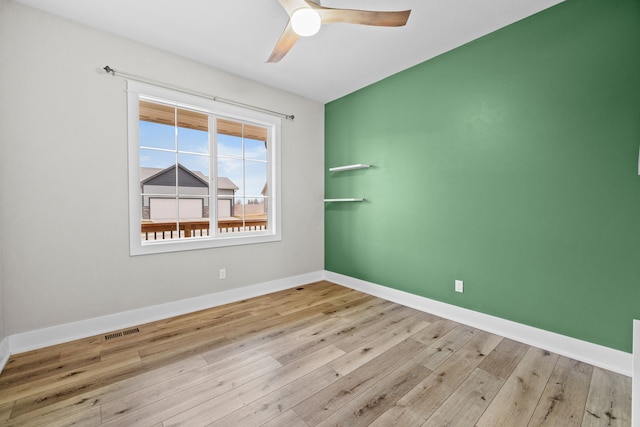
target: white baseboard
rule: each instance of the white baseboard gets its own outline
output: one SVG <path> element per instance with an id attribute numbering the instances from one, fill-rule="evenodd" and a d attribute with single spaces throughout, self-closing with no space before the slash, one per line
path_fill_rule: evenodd
<path id="1" fill-rule="evenodd" d="M 632 391 L 632 423 L 633 427 L 640 427 L 640 320 L 634 320 L 633 323 L 633 368 Z"/>
<path id="2" fill-rule="evenodd" d="M 65 324 L 58 325 L 37 330 L 12 335 L 8 336 L 8 354 L 15 354 L 57 344 L 143 324 L 221 305 L 271 293 L 314 282 L 324 280 L 324 271 L 310 273 L 230 290 L 163 304 Z"/>
<path id="3" fill-rule="evenodd" d="M 3 370 L 11 354 L 10 351 L 9 343 L 9 339 L 10 338 L 6 337 L 1 341 L 0 342 L 0 373 Z"/>
<path id="4" fill-rule="evenodd" d="M 633 358 L 631 354 L 551 332 L 441 302 L 376 284 L 336 273 L 325 271 L 325 279 L 332 282 L 391 301 L 445 318 L 552 352 L 561 355 L 628 376 L 632 375 Z"/>
<path id="5" fill-rule="evenodd" d="M 173 302 L 55 326 L 27 332 L 11 335 L 0 342 L 0 373 L 10 355 L 130 327 L 258 296 L 322 280 L 326 280 L 416 309 L 427 312 L 559 354 L 628 376 L 640 372 L 640 321 L 634 321 L 634 346 L 635 362 L 631 354 L 521 324 L 379 285 L 328 271 L 319 271 L 301 275 Z M 634 379 L 634 413 L 640 414 L 638 403 L 640 392 L 640 374 Z"/>

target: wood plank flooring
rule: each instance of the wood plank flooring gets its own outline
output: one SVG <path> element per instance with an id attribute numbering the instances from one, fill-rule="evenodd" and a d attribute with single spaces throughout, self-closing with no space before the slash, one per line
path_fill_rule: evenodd
<path id="1" fill-rule="evenodd" d="M 107 339 L 102 335 L 12 356 L 0 376 L 0 426 L 265 426 L 276 427 L 345 426 L 493 426 L 631 426 L 631 379 L 561 356 L 327 282 L 319 282 L 292 289 L 128 329 L 122 335 Z"/>

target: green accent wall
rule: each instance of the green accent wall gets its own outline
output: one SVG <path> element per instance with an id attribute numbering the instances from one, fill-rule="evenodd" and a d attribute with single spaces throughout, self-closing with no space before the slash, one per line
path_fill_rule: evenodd
<path id="1" fill-rule="evenodd" d="M 325 203 L 325 266 L 327 270 L 628 352 L 632 349 L 632 318 L 640 318 L 640 179 L 638 172 L 640 137 L 640 0 L 569 0 L 335 101 L 325 106 L 325 198 L 365 197 L 365 203 Z M 329 167 L 368 162 L 373 168 L 343 172 L 328 172 Z M 464 280 L 465 293 L 454 293 L 454 279 Z"/>

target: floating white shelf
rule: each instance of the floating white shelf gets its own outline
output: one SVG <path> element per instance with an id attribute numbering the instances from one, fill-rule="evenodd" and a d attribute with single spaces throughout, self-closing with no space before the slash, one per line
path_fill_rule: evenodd
<path id="1" fill-rule="evenodd" d="M 349 165 L 337 167 L 329 168 L 329 171 L 334 172 L 362 169 L 368 168 L 371 166 L 368 164 L 352 164 L 354 165 Z M 325 198 L 324 201 L 327 202 L 362 202 L 366 199 L 362 198 L 339 198 L 329 199 Z"/>
<path id="2" fill-rule="evenodd" d="M 349 165 L 337 167 L 329 168 L 329 172 L 334 172 L 352 170 L 369 168 L 371 166 L 368 164 L 352 164 L 354 165 Z"/>

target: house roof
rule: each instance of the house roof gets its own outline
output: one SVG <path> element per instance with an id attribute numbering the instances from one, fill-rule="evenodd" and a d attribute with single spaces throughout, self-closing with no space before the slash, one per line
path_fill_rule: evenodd
<path id="1" fill-rule="evenodd" d="M 174 172 L 175 164 L 166 168 L 160 168 L 140 167 L 140 181 L 143 185 L 155 180 L 165 174 Z M 187 173 L 199 182 L 208 187 L 209 177 L 198 171 L 192 171 L 180 164 L 178 164 L 179 170 L 183 173 Z M 227 177 L 217 177 L 217 188 L 220 189 L 237 191 L 240 188 Z"/>
<path id="2" fill-rule="evenodd" d="M 239 189 L 229 178 L 225 177 L 218 177 L 218 189 L 224 189 L 237 191 Z"/>

